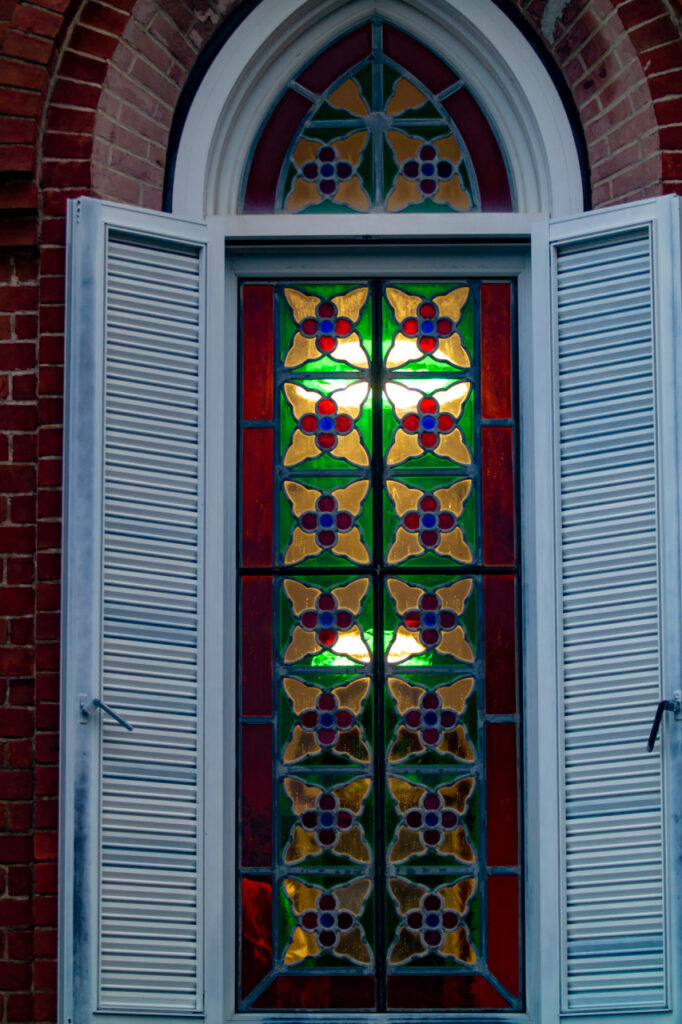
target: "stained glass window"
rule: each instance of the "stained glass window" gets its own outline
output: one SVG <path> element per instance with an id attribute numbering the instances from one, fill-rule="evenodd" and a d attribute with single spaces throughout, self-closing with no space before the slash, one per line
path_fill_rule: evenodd
<path id="1" fill-rule="evenodd" d="M 239 733 L 239 1006 L 244 1010 L 522 1009 L 519 679 L 517 670 L 518 554 L 514 489 L 513 283 L 481 280 L 370 280 L 244 282 L 241 287 L 241 437 Z"/>
<path id="2" fill-rule="evenodd" d="M 244 183 L 242 205 L 243 212 L 366 212 L 372 210 L 423 212 L 511 211 L 512 195 L 503 154 L 493 129 L 466 83 L 431 50 L 392 24 L 377 19 L 346 34 L 308 64 L 290 83 L 259 133 Z"/>

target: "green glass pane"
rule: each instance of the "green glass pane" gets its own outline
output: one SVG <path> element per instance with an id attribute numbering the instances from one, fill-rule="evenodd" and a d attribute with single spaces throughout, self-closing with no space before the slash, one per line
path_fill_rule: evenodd
<path id="1" fill-rule="evenodd" d="M 341 121 L 354 124 L 360 127 L 364 127 L 364 122 L 352 114 L 347 110 L 337 107 L 325 102 L 319 107 L 311 124 L 309 129 L 309 133 L 315 133 L 320 129 L 318 122 L 331 120 L 340 122 Z"/>
<path id="2" fill-rule="evenodd" d="M 386 901 L 387 938 L 389 942 L 388 965 L 390 973 L 398 973 L 403 969 L 432 967 L 454 973 L 460 970 L 471 970 L 471 966 L 480 959 L 480 916 L 478 883 L 474 875 L 462 877 L 444 873 L 432 873 L 408 874 L 402 871 L 388 881 L 389 896 Z"/>
<path id="3" fill-rule="evenodd" d="M 285 876 L 280 889 L 280 959 L 284 969 L 312 968 L 328 971 L 338 970 L 346 972 L 349 965 L 370 968 L 374 962 L 373 941 L 374 892 L 372 879 L 338 872 L 332 876 L 317 872 L 303 876 L 293 872 Z M 330 925 L 321 916 L 331 909 L 337 919 Z"/>
<path id="4" fill-rule="evenodd" d="M 382 351 L 388 370 L 413 373 L 441 374 L 445 372 L 464 373 L 474 359 L 473 326 L 475 291 L 467 282 L 405 283 L 398 281 L 386 285 L 382 311 Z M 422 305 L 434 304 L 434 298 L 439 299 L 434 316 L 420 316 L 419 311 Z M 453 325 L 450 335 L 456 334 L 449 342 L 445 333 L 438 330 L 439 320 Z M 438 339 L 437 347 L 442 358 L 434 358 L 429 352 L 429 343 L 433 344 Z M 396 336 L 400 332 L 408 341 L 402 343 L 402 350 L 396 348 Z M 407 332 L 400 329 L 407 323 L 408 329 L 415 333 L 408 338 Z M 425 333 L 421 328 L 430 324 L 431 328 Z M 460 343 L 465 351 L 464 356 L 460 350 Z"/>
<path id="5" fill-rule="evenodd" d="M 385 698 L 385 727 L 387 764 L 390 771 L 409 769 L 416 767 L 435 768 L 444 767 L 472 771 L 478 759 L 479 744 L 478 733 L 478 684 L 474 673 L 463 675 L 461 669 L 449 673 L 426 671 L 412 673 L 401 665 L 390 669 L 387 675 Z M 433 720 L 434 709 L 437 714 L 435 724 Z"/>
<path id="6" fill-rule="evenodd" d="M 280 651 L 285 669 L 312 666 L 340 667 L 349 665 L 367 669 L 371 665 L 373 634 L 371 580 L 367 577 L 314 576 L 301 578 L 287 577 L 279 581 Z"/>
<path id="7" fill-rule="evenodd" d="M 394 91 L 395 85 L 398 80 L 403 77 L 401 73 L 393 67 L 387 63 L 383 63 L 381 71 L 382 77 L 382 110 L 387 104 Z"/>
<path id="8" fill-rule="evenodd" d="M 281 782 L 279 802 L 280 819 L 281 855 L 284 870 L 309 871 L 324 867 L 338 868 L 351 866 L 364 873 L 372 861 L 374 842 L 374 803 L 373 780 L 369 774 L 344 775 L 326 772 L 322 774 L 308 771 L 287 775 Z"/>
<path id="9" fill-rule="evenodd" d="M 372 677 L 360 668 L 353 672 L 338 673 L 325 671 L 302 670 L 297 667 L 280 678 L 279 723 L 279 735 L 281 766 L 286 771 L 306 772 L 321 767 L 343 767 L 357 772 L 358 768 L 368 771 L 372 762 L 373 714 L 373 694 Z M 334 720 L 331 724 L 324 716 L 331 713 Z"/>
<path id="10" fill-rule="evenodd" d="M 386 798 L 386 814 L 387 858 L 390 869 L 405 873 L 419 871 L 427 867 L 435 867 L 465 875 L 475 871 L 479 860 L 478 841 L 478 823 L 479 783 L 471 772 L 416 771 L 412 770 L 389 776 Z"/>
<path id="11" fill-rule="evenodd" d="M 442 134 L 442 116 L 435 106 L 431 102 L 427 101 L 419 107 L 407 110 L 397 116 L 397 120 L 401 122 L 406 120 L 425 119 L 433 119 L 439 122 L 438 128 L 430 126 L 432 132 L 436 132 L 439 128 Z M 415 127 L 410 124 L 410 131 L 414 130 L 421 135 L 423 130 L 427 130 L 427 126 L 421 126 Z"/>
<path id="12" fill-rule="evenodd" d="M 366 565 L 371 561 L 372 543 L 372 506 L 371 487 L 368 479 L 349 480 L 348 476 L 327 476 L 314 481 L 307 478 L 304 482 L 292 480 L 283 480 L 280 498 L 280 514 L 281 564 L 295 566 L 297 571 L 309 566 L 338 568 L 343 566 Z"/>
<path id="13" fill-rule="evenodd" d="M 441 576 L 426 576 L 418 578 L 388 577 L 385 584 L 384 621 L 390 635 L 385 648 L 386 661 L 391 671 L 403 665 L 410 667 L 414 665 L 434 666 L 460 664 L 471 665 L 472 673 L 475 666 L 477 646 L 476 595 L 481 583 L 481 578 L 465 576 L 444 580 Z"/>
<path id="14" fill-rule="evenodd" d="M 476 456 L 474 425 L 474 385 L 468 380 L 456 381 L 451 378 L 409 379 L 397 377 L 385 385 L 382 410 L 383 430 L 383 448 L 388 469 L 402 472 L 427 472 L 433 470 L 445 470 L 451 474 L 457 467 L 465 471 L 475 464 Z M 424 398 L 432 398 L 430 402 L 424 402 Z"/>
<path id="15" fill-rule="evenodd" d="M 292 283 L 281 286 L 279 290 L 279 357 L 287 371 L 310 374 L 339 373 L 364 373 L 368 370 L 371 349 L 372 301 L 367 283 L 361 281 L 352 283 Z"/>
<path id="16" fill-rule="evenodd" d="M 371 407 L 368 383 L 359 381 L 306 379 L 286 381 L 282 386 L 280 396 L 280 457 L 285 469 L 298 475 L 316 474 L 329 470 L 338 473 L 368 469 L 371 450 Z M 323 399 L 330 399 L 332 404 L 321 404 Z"/>
<path id="17" fill-rule="evenodd" d="M 472 478 L 451 474 L 444 481 L 443 476 L 397 475 L 386 482 L 383 498 L 384 557 L 388 564 L 399 566 L 405 564 L 427 568 L 442 568 L 453 562 L 463 566 L 474 564 L 478 561 L 476 542 L 476 501 L 475 484 Z"/>

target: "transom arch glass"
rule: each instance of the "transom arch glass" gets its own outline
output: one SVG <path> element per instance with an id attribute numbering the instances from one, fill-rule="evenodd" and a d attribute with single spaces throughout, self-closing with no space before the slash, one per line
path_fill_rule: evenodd
<path id="1" fill-rule="evenodd" d="M 436 54 L 412 36 L 388 22 L 375 19 L 346 34 L 306 65 L 284 90 L 259 133 L 243 182 L 241 210 L 247 213 L 279 212 L 298 213 L 321 212 L 506 212 L 515 208 L 505 157 L 491 125 L 464 80 Z"/>
<path id="2" fill-rule="evenodd" d="M 515 491 L 514 282 L 475 278 L 419 280 L 407 276 L 241 282 L 239 782 L 238 953 L 239 1007 L 246 1012 L 295 1009 L 330 1011 L 522 1010 L 524 1005 L 521 917 L 520 743 L 517 614 L 519 589 Z"/>

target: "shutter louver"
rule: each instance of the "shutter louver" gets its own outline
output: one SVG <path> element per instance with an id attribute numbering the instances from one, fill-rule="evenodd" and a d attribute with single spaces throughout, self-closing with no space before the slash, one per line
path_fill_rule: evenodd
<path id="1" fill-rule="evenodd" d="M 661 696 L 661 660 L 657 445 L 651 240 L 649 227 L 555 245 L 555 288 L 559 414 L 559 468 L 561 608 L 563 679 L 563 1007 L 565 1011 L 654 1009 L 666 1007 L 664 869 L 661 744 L 652 755 L 645 750 L 653 711 Z"/>
<path id="2" fill-rule="evenodd" d="M 104 715 L 102 721 L 100 817 L 101 839 L 100 892 L 99 1004 L 102 1009 L 200 1010 L 199 796 L 197 767 L 200 548 L 199 543 L 200 468 L 199 437 L 201 295 L 199 248 L 160 244 L 110 231 L 105 257 L 103 625 L 102 640 L 102 697 L 135 728 L 130 733 Z"/>

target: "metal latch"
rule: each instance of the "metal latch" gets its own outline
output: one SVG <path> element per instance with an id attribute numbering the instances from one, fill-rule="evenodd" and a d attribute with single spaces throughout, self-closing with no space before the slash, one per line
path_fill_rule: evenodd
<path id="1" fill-rule="evenodd" d="M 660 701 L 657 707 L 647 746 L 648 751 L 652 753 L 659 730 L 664 711 L 673 711 L 676 720 L 682 720 L 682 691 L 677 690 L 674 694 L 672 700 L 664 700 Z"/>
<path id="2" fill-rule="evenodd" d="M 134 727 L 127 722 L 123 717 L 107 704 L 98 698 L 89 699 L 86 694 L 80 694 L 79 697 L 81 723 L 86 723 L 93 708 L 97 708 L 107 714 L 120 725 L 129 731 L 134 731 Z"/>

